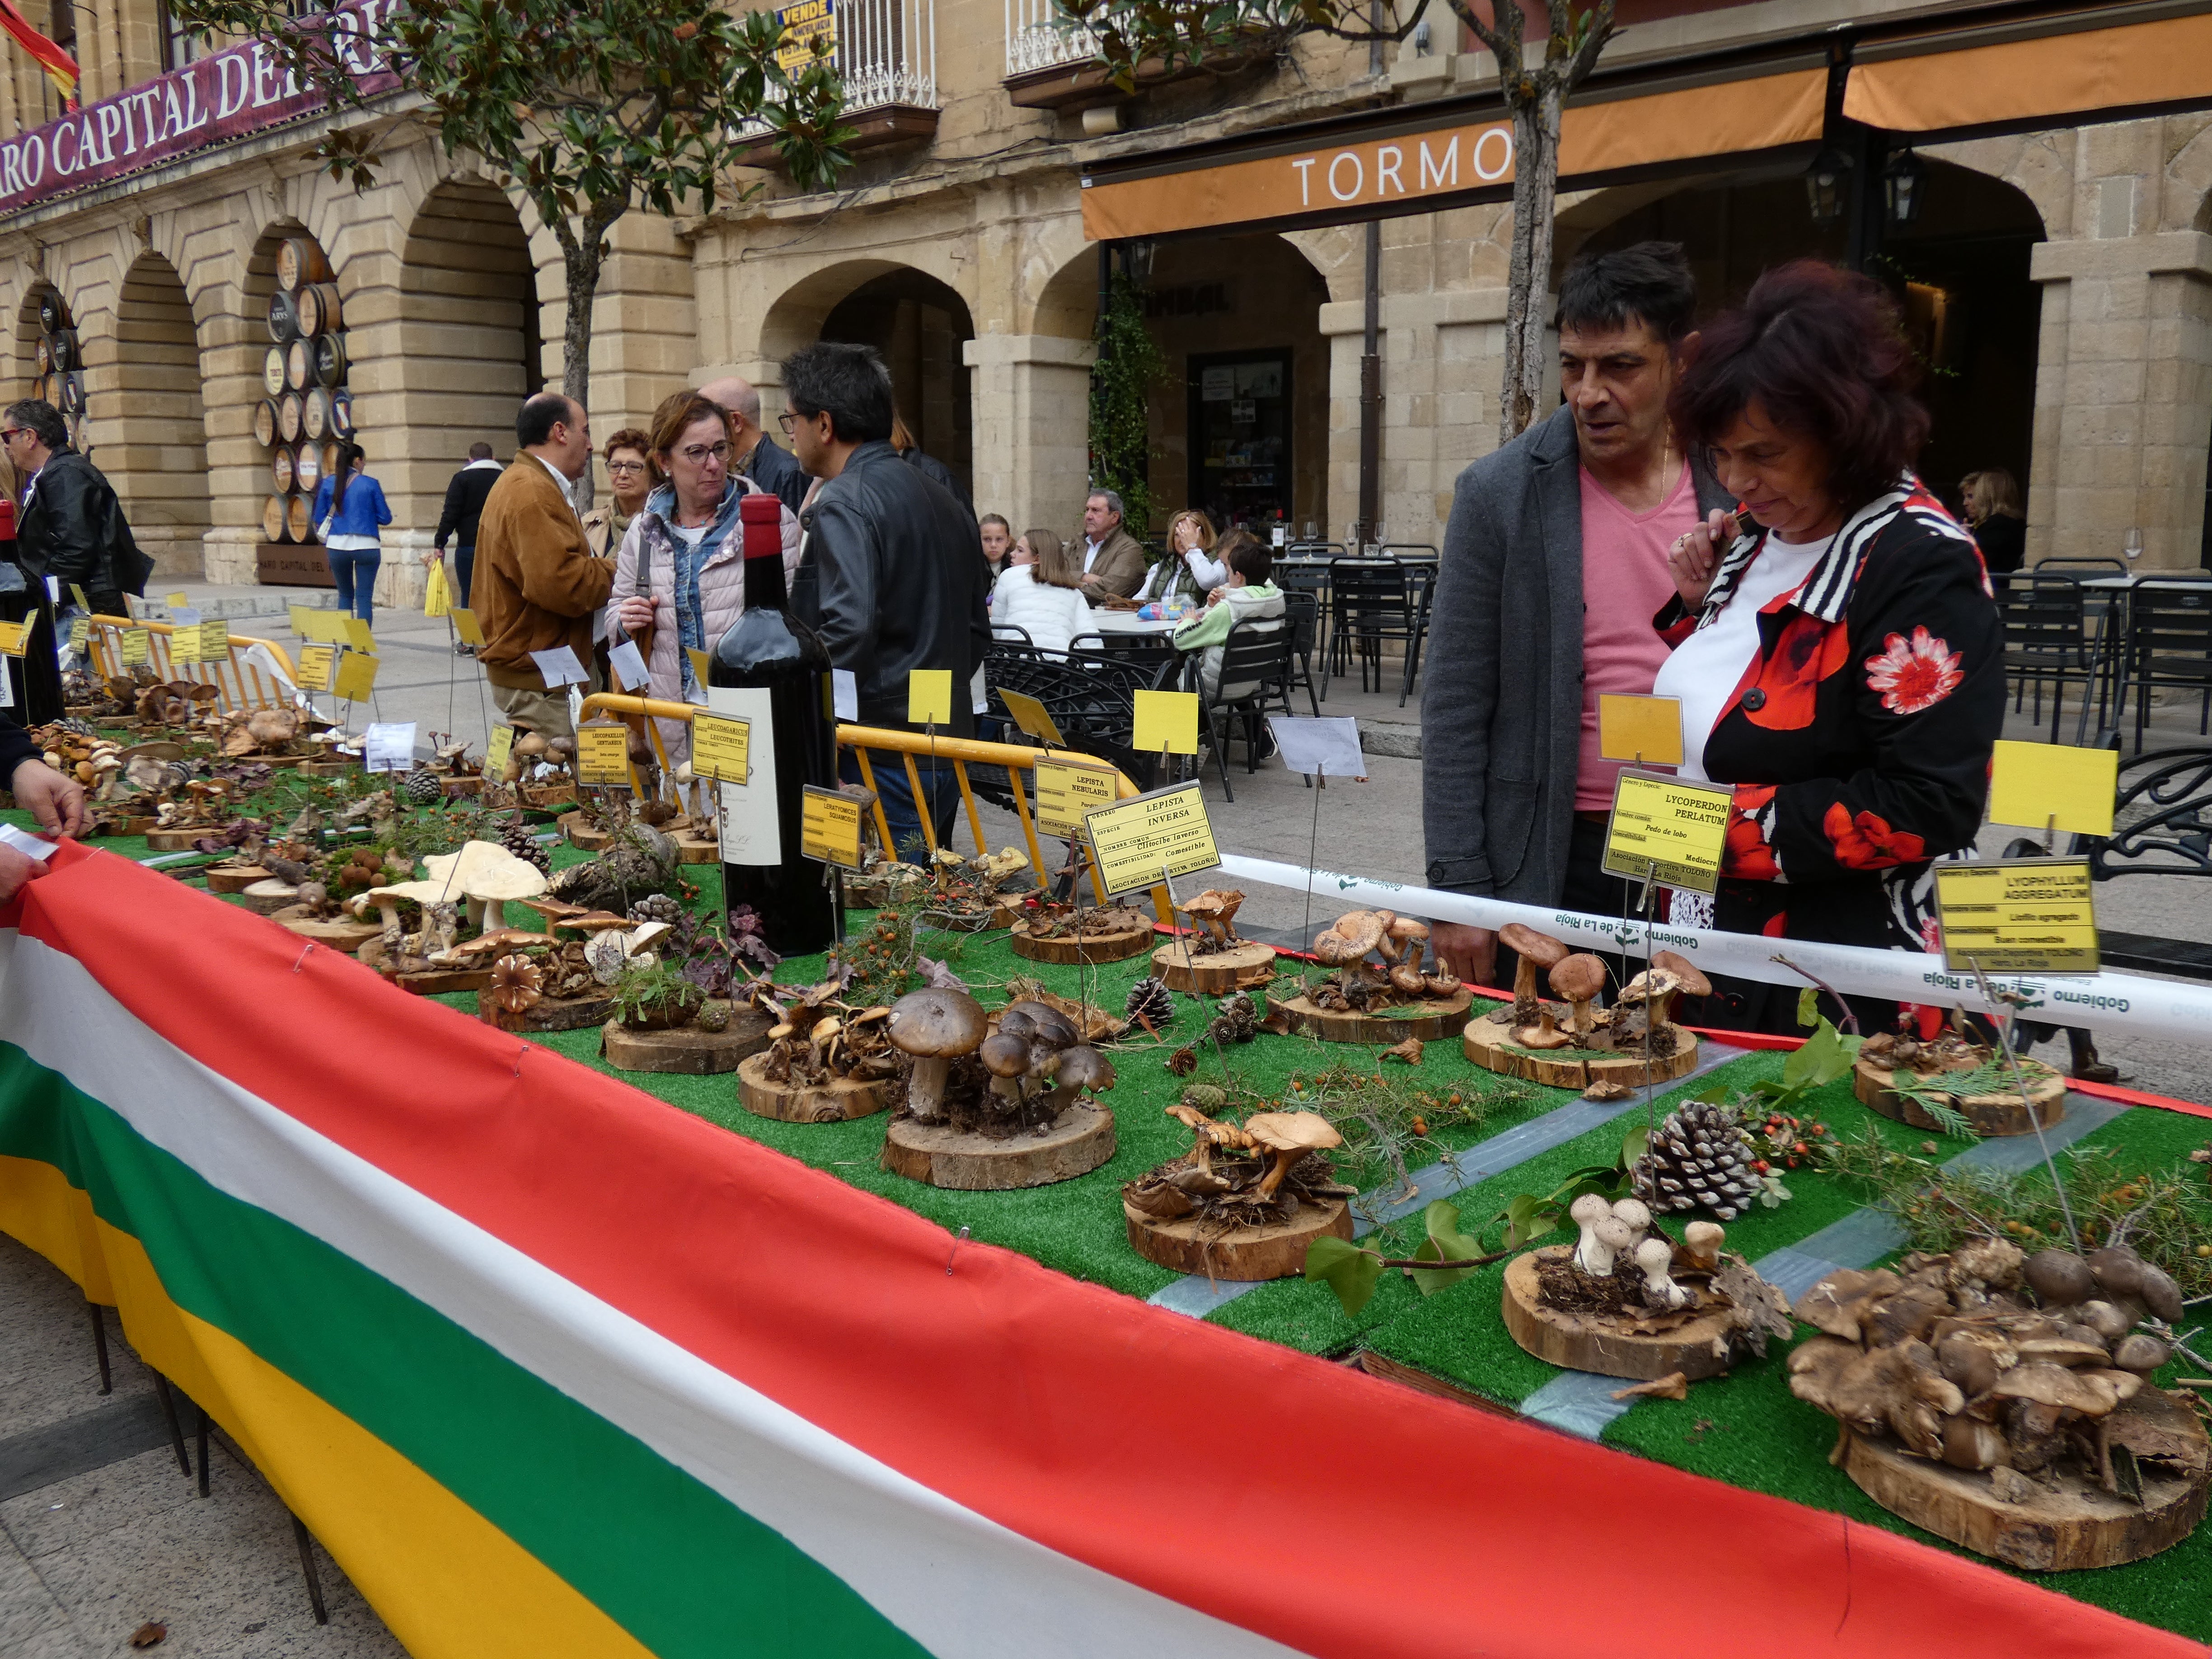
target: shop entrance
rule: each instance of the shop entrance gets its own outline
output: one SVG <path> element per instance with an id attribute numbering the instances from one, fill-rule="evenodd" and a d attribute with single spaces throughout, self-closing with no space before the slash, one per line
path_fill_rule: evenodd
<path id="1" fill-rule="evenodd" d="M 920 448 L 945 465 L 964 489 L 972 489 L 973 424 L 969 374 L 962 348 L 975 334 L 967 304 L 954 289 L 921 271 L 899 269 L 863 283 L 831 308 L 819 329 L 823 341 L 871 345 L 883 357 L 892 380 L 895 407 Z"/>
<path id="2" fill-rule="evenodd" d="M 1292 352 L 1284 350 L 1194 355 L 1188 359 L 1187 422 L 1188 440 L 1188 501 L 1203 509 L 1217 526 L 1267 526 L 1292 522 L 1296 465 Z"/>

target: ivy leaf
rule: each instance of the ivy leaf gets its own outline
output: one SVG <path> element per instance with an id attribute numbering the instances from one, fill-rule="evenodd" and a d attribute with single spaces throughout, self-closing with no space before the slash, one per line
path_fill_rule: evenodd
<path id="1" fill-rule="evenodd" d="M 1822 1017 L 1815 1030 L 1784 1062 L 1783 1076 L 1784 1085 L 1794 1094 L 1824 1085 L 1850 1073 L 1855 1062 L 1862 1039 L 1844 1036 L 1832 1022 Z"/>
<path id="2" fill-rule="evenodd" d="M 1504 1242 L 1505 1248 L 1516 1249 L 1555 1230 L 1565 1212 L 1565 1206 L 1556 1200 L 1524 1193 L 1514 1196 L 1495 1219 L 1507 1223 Z"/>
<path id="3" fill-rule="evenodd" d="M 1470 1261 L 1485 1254 L 1478 1239 L 1458 1231 L 1458 1211 L 1449 1201 L 1440 1200 L 1431 1202 L 1424 1213 L 1427 1236 L 1415 1252 L 1416 1259 L 1438 1261 Z M 1432 1272 L 1410 1270 L 1410 1276 L 1423 1297 L 1430 1296 L 1462 1282 L 1471 1268 Z"/>
<path id="4" fill-rule="evenodd" d="M 1356 1317 L 1369 1302 L 1384 1272 L 1380 1256 L 1338 1238 L 1324 1237 L 1315 1239 L 1309 1246 L 1304 1274 L 1309 1282 L 1327 1283 L 1335 1293 L 1347 1316 Z"/>

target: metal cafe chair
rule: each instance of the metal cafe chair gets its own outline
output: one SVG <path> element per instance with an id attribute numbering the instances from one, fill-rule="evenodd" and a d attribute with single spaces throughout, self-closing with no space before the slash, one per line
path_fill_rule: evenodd
<path id="1" fill-rule="evenodd" d="M 2191 586 L 2145 584 L 2130 593 L 2127 648 L 2136 697 L 2135 751 L 2141 755 L 2153 691 L 2162 687 L 2197 691 L 2200 696 L 2200 737 L 2212 726 L 2212 584 Z"/>
<path id="2" fill-rule="evenodd" d="M 1318 689 L 1319 697 L 1325 701 L 1327 691 L 1325 623 L 1329 611 L 1330 564 L 1316 561 L 1302 561 L 1276 563 L 1273 578 L 1276 586 L 1285 593 L 1286 605 L 1297 597 L 1311 606 L 1312 613 L 1309 628 L 1298 651 L 1308 665 L 1308 684 L 1311 688 L 1310 659 L 1316 653 L 1324 657 L 1324 672 Z"/>
<path id="3" fill-rule="evenodd" d="M 1304 689 L 1313 716 L 1318 718 L 1318 700 L 1311 665 L 1320 629 L 1321 607 L 1317 596 L 1311 591 L 1284 590 L 1285 611 L 1291 623 L 1292 665 L 1286 684 L 1286 692 Z"/>
<path id="4" fill-rule="evenodd" d="M 1377 692 L 1382 687 L 1382 647 L 1386 641 L 1397 641 L 1404 651 L 1412 649 L 1414 629 L 1413 580 L 1407 567 L 1396 561 L 1340 559 L 1330 566 L 1332 617 L 1327 672 L 1343 673 L 1356 653 L 1360 664 L 1364 692 L 1371 675 Z"/>
<path id="5" fill-rule="evenodd" d="M 1070 643 L 1071 653 L 1094 654 L 1150 672 L 1154 681 L 1144 689 L 1163 689 L 1166 683 L 1166 671 L 1171 671 L 1181 659 L 1169 633 L 1106 633 L 1095 631 L 1074 635 Z"/>
<path id="6" fill-rule="evenodd" d="M 2004 633 L 2004 665 L 2008 677 L 2015 680 L 2015 713 L 2033 686 L 2033 719 L 2039 724 L 2044 685 L 2050 684 L 2053 702 L 2051 742 L 2057 742 L 2063 694 L 2069 681 L 2080 680 L 2086 700 L 2096 674 L 2088 647 L 2082 592 L 2071 579 L 2022 572 L 2010 584 L 1999 606 Z"/>
<path id="7" fill-rule="evenodd" d="M 1226 800 L 1234 803 L 1224 758 L 1229 735 L 1241 725 L 1246 751 L 1248 774 L 1257 770 L 1264 715 L 1272 703 L 1279 704 L 1282 713 L 1292 714 L 1288 697 L 1293 642 L 1292 627 L 1272 620 L 1237 623 L 1219 649 L 1222 653 L 1216 690 L 1210 694 L 1205 690 L 1203 672 L 1194 658 L 1194 677 L 1200 699 L 1201 721 L 1212 743 Z"/>

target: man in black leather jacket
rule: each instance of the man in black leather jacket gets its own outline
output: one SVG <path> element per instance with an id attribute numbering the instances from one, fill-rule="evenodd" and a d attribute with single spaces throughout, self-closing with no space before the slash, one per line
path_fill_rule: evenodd
<path id="1" fill-rule="evenodd" d="M 0 419 L 0 428 L 19 475 L 27 478 L 17 521 L 18 562 L 34 582 L 52 576 L 65 595 L 70 585 L 82 586 L 97 614 L 124 615 L 124 592 L 142 593 L 149 562 L 140 554 L 112 485 L 88 459 L 69 448 L 66 428 L 59 411 L 41 400 L 25 400 L 9 405 Z"/>
<path id="2" fill-rule="evenodd" d="M 988 646 L 988 575 L 975 519 L 949 491 L 902 460 L 890 441 L 893 422 L 890 384 L 879 357 L 866 346 L 823 343 L 805 349 L 784 362 L 785 426 L 801 465 L 823 483 L 800 521 L 806 538 L 792 598 L 796 612 L 819 632 L 834 665 L 854 672 L 860 724 L 908 729 L 908 675 L 917 669 L 947 670 L 953 679 L 951 720 L 940 728 L 948 736 L 969 737 L 975 730 L 969 685 Z M 921 830 L 902 767 L 874 767 L 877 787 L 899 851 Z M 921 764 L 941 844 L 950 830 L 957 793 L 949 766 L 936 773 Z"/>

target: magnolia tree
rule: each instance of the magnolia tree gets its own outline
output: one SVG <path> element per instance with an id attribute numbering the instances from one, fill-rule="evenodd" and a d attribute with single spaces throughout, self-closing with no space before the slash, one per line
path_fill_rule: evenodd
<path id="1" fill-rule="evenodd" d="M 1538 409 L 1543 380 L 1545 319 L 1539 301 L 1547 283 L 1552 255 L 1562 116 L 1565 99 L 1588 76 L 1613 31 L 1614 0 L 1577 11 L 1567 0 L 1544 0 L 1545 32 L 1536 36 L 1519 0 L 1490 0 L 1483 11 L 1470 0 L 1443 0 L 1448 9 L 1493 55 L 1513 126 L 1515 154 L 1504 382 L 1500 404 L 1502 437 L 1509 439 L 1524 430 Z M 1302 33 L 1369 43 L 1402 41 L 1419 25 L 1429 0 L 1370 0 L 1364 9 L 1348 0 L 1224 0 L 1204 5 L 1168 5 L 1158 0 L 1055 0 L 1067 18 L 1091 31 L 1115 82 L 1133 90 L 1139 64 L 1212 69 L 1281 51 Z"/>
<path id="2" fill-rule="evenodd" d="M 313 151 L 333 176 L 367 188 L 379 170 L 378 143 L 389 125 L 428 114 L 447 153 L 474 152 L 502 184 L 526 193 L 563 255 L 567 303 L 562 388 L 571 398 L 586 400 L 593 305 L 613 224 L 635 207 L 665 214 L 710 210 L 740 152 L 767 143 L 800 188 L 824 187 L 848 165 L 842 86 L 821 51 L 788 70 L 776 61 L 781 27 L 767 12 L 735 16 L 696 0 L 419 0 L 317 11 L 301 9 L 297 0 L 167 0 L 171 17 L 194 33 L 262 36 L 298 84 L 319 90 L 333 113 L 356 110 L 380 118 L 335 123 Z"/>

